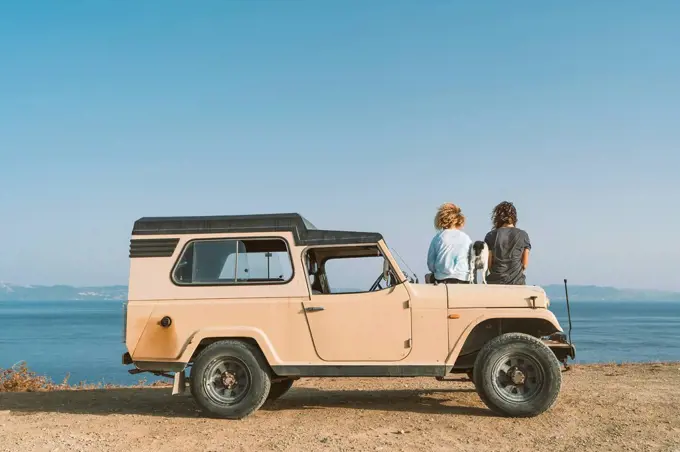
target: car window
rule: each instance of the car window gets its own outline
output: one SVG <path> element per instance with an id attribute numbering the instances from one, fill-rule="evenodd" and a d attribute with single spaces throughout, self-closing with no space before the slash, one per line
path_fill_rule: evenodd
<path id="1" fill-rule="evenodd" d="M 327 282 L 330 288 L 331 293 L 345 293 L 368 292 L 377 280 L 382 275 L 384 258 L 379 256 L 370 256 L 368 257 L 353 257 L 333 258 L 326 261 L 324 267 Z M 386 287 L 384 280 L 381 284 L 382 288 Z"/>
<path id="2" fill-rule="evenodd" d="M 292 277 L 292 263 L 286 242 L 280 239 L 246 239 L 240 240 L 231 239 L 227 240 L 198 240 L 190 242 L 186 247 L 177 263 L 173 272 L 173 280 L 179 284 L 237 284 L 260 283 L 279 283 L 289 281 Z"/>

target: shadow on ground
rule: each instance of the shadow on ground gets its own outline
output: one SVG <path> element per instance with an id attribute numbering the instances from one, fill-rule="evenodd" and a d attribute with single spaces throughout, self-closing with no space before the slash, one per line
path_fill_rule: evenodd
<path id="1" fill-rule="evenodd" d="M 123 388 L 119 389 L 72 391 L 61 391 L 38 393 L 0 393 L 0 410 L 10 410 L 14 415 L 41 413 L 57 413 L 99 415 L 138 415 L 189 418 L 205 416 L 188 394 L 180 396 L 172 396 L 169 388 Z M 339 408 L 441 414 L 453 414 L 479 416 L 492 416 L 491 411 L 482 408 L 456 405 L 455 394 L 475 392 L 471 389 L 403 390 L 326 390 L 302 387 L 292 389 L 283 397 L 275 401 L 267 402 L 260 410 L 273 412 L 285 410 L 301 410 L 332 408 Z"/>

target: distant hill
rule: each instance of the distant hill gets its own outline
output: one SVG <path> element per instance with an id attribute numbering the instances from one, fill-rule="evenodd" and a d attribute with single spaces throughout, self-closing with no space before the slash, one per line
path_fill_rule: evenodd
<path id="1" fill-rule="evenodd" d="M 28 286 L 24 286 L 0 283 L 0 301 L 59 301 L 82 300 L 123 300 L 127 299 L 127 286 L 120 285 L 114 286 L 82 287 L 76 287 L 65 285 L 43 286 L 34 285 Z"/>
<path id="2" fill-rule="evenodd" d="M 612 287 L 589 285 L 568 285 L 569 301 L 676 301 L 680 301 L 680 293 L 676 292 L 652 290 L 640 289 L 625 289 Z M 565 292 L 563 283 L 542 286 L 551 300 L 565 300 Z"/>
<path id="3" fill-rule="evenodd" d="M 65 285 L 43 286 L 34 285 L 30 286 L 24 286 L 0 283 L 0 301 L 57 301 L 80 300 L 127 300 L 128 290 L 127 286 L 122 285 L 108 286 L 77 287 Z M 589 285 L 568 285 L 570 301 L 680 301 L 680 293 L 664 291 L 629 289 Z M 542 285 L 551 300 L 559 301 L 565 299 L 563 284 Z M 334 292 L 353 292 L 353 289 L 336 288 Z"/>

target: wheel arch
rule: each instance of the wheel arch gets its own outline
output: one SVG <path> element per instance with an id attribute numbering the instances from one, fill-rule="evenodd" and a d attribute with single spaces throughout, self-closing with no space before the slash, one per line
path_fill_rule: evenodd
<path id="1" fill-rule="evenodd" d="M 463 370 L 471 369 L 475 358 L 480 349 L 490 340 L 505 333 L 524 333 L 539 338 L 563 331 L 552 312 L 548 311 L 542 315 L 535 316 L 521 315 L 513 316 L 481 317 L 471 323 L 455 345 L 447 360 L 447 367 L 449 371 L 458 369 Z"/>
<path id="2" fill-rule="evenodd" d="M 258 349 L 262 354 L 270 367 L 280 362 L 280 360 L 271 342 L 264 332 L 255 328 L 246 327 L 242 328 L 234 328 L 215 330 L 204 330 L 194 333 L 186 343 L 181 354 L 180 361 L 187 363 L 193 362 L 196 357 L 206 347 L 211 344 L 223 340 L 239 340 L 250 344 Z"/>

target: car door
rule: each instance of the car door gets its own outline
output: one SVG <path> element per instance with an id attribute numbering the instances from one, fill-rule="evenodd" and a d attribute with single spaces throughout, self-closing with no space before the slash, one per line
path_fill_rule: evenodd
<path id="1" fill-rule="evenodd" d="M 319 358 L 325 361 L 400 361 L 408 355 L 411 349 L 411 309 L 409 301 L 409 294 L 404 284 L 398 284 L 388 288 L 365 292 L 321 294 L 313 293 L 308 301 L 303 302 L 305 313 L 312 337 L 313 343 Z"/>

